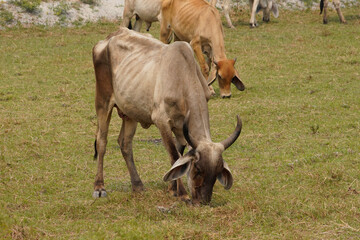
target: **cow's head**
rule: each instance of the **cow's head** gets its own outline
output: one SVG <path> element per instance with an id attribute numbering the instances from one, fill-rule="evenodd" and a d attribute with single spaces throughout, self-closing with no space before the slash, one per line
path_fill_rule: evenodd
<path id="1" fill-rule="evenodd" d="M 236 61 L 236 59 L 230 60 L 226 59 L 226 60 L 217 61 L 219 62 L 214 61 L 215 67 L 216 65 L 216 72 L 214 71 L 213 70 L 212 75 L 209 76 L 208 85 L 211 85 L 216 79 L 217 77 L 219 84 L 220 92 L 220 96 L 223 98 L 230 98 L 231 96 L 231 83 L 232 83 L 236 86 L 238 90 L 242 91 L 246 88 L 245 87 L 240 78 L 234 66 Z"/>
<path id="2" fill-rule="evenodd" d="M 236 140 L 240 134 L 242 126 L 239 116 L 237 116 L 237 125 L 235 130 L 230 137 L 220 143 L 214 143 L 210 141 L 203 141 L 197 142 L 188 132 L 187 121 L 188 117 L 185 118 L 184 127 L 184 135 L 187 141 L 192 148 L 188 153 L 177 160 L 163 178 L 166 181 L 175 180 L 187 173 L 188 179 L 188 186 L 191 192 L 192 202 L 195 204 L 201 203 L 206 204 L 210 202 L 213 190 L 213 187 L 217 178 L 227 191 L 231 188 L 233 181 L 232 175 L 226 162 L 223 160 L 222 155 L 223 151 L 232 145 Z"/>

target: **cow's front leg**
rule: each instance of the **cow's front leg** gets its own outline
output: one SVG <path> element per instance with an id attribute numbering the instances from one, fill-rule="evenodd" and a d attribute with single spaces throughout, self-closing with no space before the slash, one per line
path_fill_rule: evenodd
<path id="1" fill-rule="evenodd" d="M 135 133 L 137 125 L 137 122 L 130 119 L 129 119 L 125 116 L 123 119 L 122 127 L 119 135 L 118 142 L 119 145 L 121 149 L 122 154 L 124 158 L 130 175 L 132 187 L 133 192 L 139 192 L 143 190 L 144 188 L 143 184 L 137 172 L 133 157 L 132 143 L 133 137 Z"/>
<path id="2" fill-rule="evenodd" d="M 204 56 L 202 52 L 201 43 L 200 37 L 198 36 L 191 40 L 190 44 L 193 49 L 196 56 L 198 60 L 203 76 L 207 79 L 209 74 L 209 68 L 207 64 Z"/>
<path id="3" fill-rule="evenodd" d="M 257 9 L 259 2 L 259 0 L 252 0 L 248 1 L 250 2 L 250 9 L 251 13 L 250 22 L 250 27 L 252 28 L 257 27 L 256 14 Z"/>
<path id="4" fill-rule="evenodd" d="M 164 43 L 168 44 L 170 43 L 172 39 L 171 38 L 171 31 L 170 24 L 165 21 L 165 18 L 162 18 L 160 29 L 160 40 Z"/>
<path id="5" fill-rule="evenodd" d="M 208 65 L 204 56 L 202 52 L 201 42 L 200 37 L 195 37 L 190 43 L 191 47 L 192 47 L 197 58 L 201 69 L 201 71 L 204 77 L 208 80 L 209 76 L 209 65 Z M 215 92 L 212 86 L 209 86 L 209 89 L 212 95 L 215 95 Z"/>
<path id="6" fill-rule="evenodd" d="M 136 20 L 134 26 L 134 31 L 140 32 L 143 20 L 137 15 L 136 16 Z"/>
<path id="7" fill-rule="evenodd" d="M 340 1 L 338 0 L 334 0 L 333 3 L 334 6 L 336 10 L 339 17 L 340 22 L 346 24 L 346 21 L 341 11 L 340 6 Z"/>
<path id="8" fill-rule="evenodd" d="M 131 24 L 131 19 L 133 16 L 133 11 L 130 7 L 130 3 L 129 5 L 128 0 L 126 0 L 125 6 L 123 12 L 123 20 L 121 26 L 126 27 L 130 29 L 132 29 Z"/>
<path id="9" fill-rule="evenodd" d="M 173 165 L 180 156 L 180 155 L 177 149 L 174 139 L 172 135 L 171 129 L 167 121 L 164 121 L 160 119 L 154 119 L 154 122 L 159 129 L 162 137 L 163 143 L 170 156 L 171 165 Z M 179 197 L 183 200 L 187 201 L 189 198 L 186 190 L 182 182 L 181 178 L 178 179 L 170 182 L 168 190 L 171 193 L 175 196 Z"/>

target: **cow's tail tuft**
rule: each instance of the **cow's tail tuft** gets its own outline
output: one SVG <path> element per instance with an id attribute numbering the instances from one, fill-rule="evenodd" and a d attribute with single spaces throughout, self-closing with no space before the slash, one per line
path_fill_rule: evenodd
<path id="1" fill-rule="evenodd" d="M 262 7 L 259 3 L 256 10 L 256 14 L 257 13 L 261 10 L 262 10 Z"/>
<path id="2" fill-rule="evenodd" d="M 321 0 L 320 3 L 320 14 L 322 14 L 324 6 L 324 0 Z"/>
<path id="3" fill-rule="evenodd" d="M 96 144 L 97 146 L 97 142 L 95 139 L 94 145 L 94 149 L 95 151 L 94 156 L 94 160 L 96 160 L 98 155 L 97 149 Z"/>
<path id="4" fill-rule="evenodd" d="M 128 25 L 128 29 L 132 29 L 131 18 Z"/>

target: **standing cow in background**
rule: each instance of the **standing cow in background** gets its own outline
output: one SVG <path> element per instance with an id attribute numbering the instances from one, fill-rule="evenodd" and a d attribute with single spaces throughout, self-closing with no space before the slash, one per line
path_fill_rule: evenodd
<path id="1" fill-rule="evenodd" d="M 125 27 L 132 28 L 131 23 L 131 19 L 135 14 L 136 18 L 136 21 L 134 25 L 134 31 L 140 32 L 141 27 L 144 20 L 147 27 L 147 32 L 150 29 L 152 22 L 160 21 L 161 0 L 125 0 L 125 4 L 124 8 L 122 26 Z"/>
<path id="2" fill-rule="evenodd" d="M 321 15 L 324 10 L 323 19 L 323 23 L 326 24 L 328 23 L 327 14 L 328 0 L 321 0 L 320 5 L 320 13 Z M 341 11 L 340 6 L 340 0 L 333 0 L 333 4 L 337 12 L 339 17 L 340 23 L 346 23 L 346 21 Z M 331 0 L 330 1 L 331 3 Z"/>
<path id="3" fill-rule="evenodd" d="M 143 191 L 143 184 L 136 169 L 133 157 L 132 142 L 138 123 L 144 128 L 149 128 L 153 123 L 159 129 L 163 143 L 170 156 L 172 167 L 163 177 L 163 181 L 171 181 L 169 190 L 183 199 L 187 199 L 187 193 L 181 181 L 183 175 L 188 174 L 188 185 L 190 189 L 193 203 L 210 203 L 213 189 L 216 179 L 228 190 L 232 185 L 233 180 L 229 167 L 222 157 L 222 153 L 236 141 L 240 134 L 242 125 L 238 116 L 237 123 L 234 133 L 220 143 L 214 143 L 211 139 L 209 117 L 207 102 L 210 97 L 208 86 L 194 58 L 192 49 L 188 43 L 178 42 L 168 45 L 164 44 L 157 40 L 121 27 L 118 32 L 109 35 L 107 39 L 97 43 L 93 49 L 93 60 L 96 77 L 96 93 L 95 102 L 98 125 L 95 146 L 95 155 L 98 159 L 98 167 L 94 185 L 94 197 L 106 197 L 106 192 L 104 186 L 103 163 L 107 142 L 108 129 L 113 108 L 117 109 L 119 115 L 122 119 L 122 125 L 118 141 L 129 172 L 133 191 Z M 191 150 L 182 157 L 183 152 L 187 143 L 191 146 Z"/>
<path id="4" fill-rule="evenodd" d="M 254 28 L 258 26 L 256 19 L 256 13 L 257 13 L 262 10 L 263 12 L 263 21 L 265 22 L 269 22 L 270 20 L 270 11 L 272 12 L 274 17 L 276 18 L 279 16 L 278 7 L 275 1 L 271 0 L 249 0 L 251 16 L 250 21 L 250 27 Z"/>
<path id="5" fill-rule="evenodd" d="M 227 59 L 225 52 L 224 39 L 224 34 L 219 13 L 216 9 L 207 2 L 203 0 L 164 0 L 162 6 L 161 12 L 162 16 L 160 34 L 160 38 L 162 42 L 167 43 L 171 41 L 170 36 L 173 31 L 175 40 L 180 40 L 189 42 L 195 53 L 199 62 L 203 75 L 207 78 L 209 84 L 213 83 L 218 78 L 220 92 L 220 96 L 223 98 L 231 96 L 231 82 L 242 92 L 245 88 L 234 66 L 236 59 Z M 203 53 L 208 57 L 206 61 Z M 211 74 L 208 73 L 211 68 Z"/>

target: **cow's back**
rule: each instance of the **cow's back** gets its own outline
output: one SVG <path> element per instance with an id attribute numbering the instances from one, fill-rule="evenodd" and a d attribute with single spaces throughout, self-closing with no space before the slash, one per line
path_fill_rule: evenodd
<path id="1" fill-rule="evenodd" d="M 165 20 L 170 23 L 170 26 L 180 40 L 189 42 L 196 36 L 200 36 L 205 39 L 211 38 L 215 34 L 213 33 L 220 34 L 222 38 L 223 30 L 220 15 L 216 8 L 212 6 L 207 2 L 203 0 L 164 0 L 162 7 L 162 16 Z"/>
<path id="2" fill-rule="evenodd" d="M 93 53 L 95 66 L 101 66 L 107 69 L 109 77 L 105 79 L 108 84 L 103 84 L 104 80 L 97 77 L 97 88 L 101 92 L 103 87 L 112 89 L 108 92 L 114 96 L 115 103 L 123 114 L 145 125 L 153 124 L 151 116 L 155 108 L 167 101 L 171 104 L 171 101 L 182 102 L 186 101 L 186 95 L 193 101 L 200 96 L 201 100 L 205 102 L 209 95 L 205 80 L 200 73 L 199 68 L 194 58 L 192 49 L 188 43 L 183 42 L 179 42 L 169 45 L 163 44 L 158 40 L 144 36 L 140 34 L 122 27 L 121 30 L 111 35 L 104 41 L 100 41 L 94 48 Z M 103 72 L 96 70 L 101 68 L 95 68 L 95 72 Z"/>

